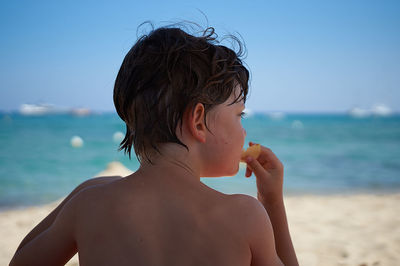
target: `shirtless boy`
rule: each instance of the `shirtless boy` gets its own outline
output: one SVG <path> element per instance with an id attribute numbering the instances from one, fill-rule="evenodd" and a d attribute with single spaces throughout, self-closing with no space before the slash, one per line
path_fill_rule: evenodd
<path id="1" fill-rule="evenodd" d="M 78 251 L 80 265 L 197 265 L 201 266 L 222 265 L 298 265 L 288 228 L 282 192 L 284 167 L 271 150 L 261 146 L 261 153 L 257 158 L 245 157 L 248 178 L 253 172 L 257 181 L 257 199 L 243 194 L 227 195 L 214 190 L 200 182 L 200 177 L 230 176 L 237 173 L 246 134 L 241 124 L 241 119 L 248 90 L 249 73 L 243 65 L 239 54 L 215 41 L 213 28 L 207 29 L 202 36 L 195 37 L 178 28 L 167 27 L 157 29 L 139 39 L 125 57 L 116 79 L 114 90 L 114 101 L 118 114 L 125 121 L 127 130 L 121 148 L 130 155 L 132 146 L 140 162 L 140 168 L 129 177 L 104 177 L 88 180 L 79 186 L 51 213 L 27 235 L 18 248 L 10 265 L 63 265 Z"/>

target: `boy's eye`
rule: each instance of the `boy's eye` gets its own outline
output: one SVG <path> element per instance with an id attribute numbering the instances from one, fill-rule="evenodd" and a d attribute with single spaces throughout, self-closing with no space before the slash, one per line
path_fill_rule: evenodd
<path id="1" fill-rule="evenodd" d="M 244 113 L 246 112 L 241 112 L 240 115 L 241 118 L 244 118 L 246 114 Z"/>

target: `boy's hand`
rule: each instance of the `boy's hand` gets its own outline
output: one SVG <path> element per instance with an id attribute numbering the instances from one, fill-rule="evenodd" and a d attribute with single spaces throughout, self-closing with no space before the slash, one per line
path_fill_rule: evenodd
<path id="1" fill-rule="evenodd" d="M 281 200 L 283 196 L 283 182 L 284 166 L 274 153 L 268 148 L 261 146 L 261 152 L 257 159 L 255 159 L 249 156 L 246 159 L 247 166 L 246 173 L 246 177 L 250 177 L 253 171 L 256 177 L 257 189 L 257 197 L 260 202 L 266 204 L 272 204 L 278 200 Z M 249 144 L 250 146 L 255 145 L 255 143 L 250 142 Z"/>

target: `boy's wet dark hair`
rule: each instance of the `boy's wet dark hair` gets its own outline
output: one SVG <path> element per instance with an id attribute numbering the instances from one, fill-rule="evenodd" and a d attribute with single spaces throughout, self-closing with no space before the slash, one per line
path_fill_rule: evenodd
<path id="1" fill-rule="evenodd" d="M 176 27 L 163 27 L 152 31 L 147 35 L 142 36 L 130 50 L 125 57 L 117 76 L 114 89 L 114 104 L 119 115 L 126 124 L 126 135 L 119 147 L 131 156 L 132 145 L 139 161 L 145 158 L 149 159 L 150 152 L 155 151 L 159 152 L 159 144 L 170 142 L 179 144 L 188 147 L 179 140 L 176 134 L 177 127 L 182 125 L 182 120 L 184 112 L 201 102 L 205 108 L 205 115 L 215 106 L 226 101 L 234 91 L 235 87 L 239 85 L 241 90 L 233 103 L 242 99 L 246 100 L 248 89 L 249 72 L 243 65 L 241 60 L 242 52 L 242 44 L 237 38 L 231 37 L 239 46 L 238 52 L 218 44 L 213 28 L 208 28 L 199 36 L 193 36 Z"/>

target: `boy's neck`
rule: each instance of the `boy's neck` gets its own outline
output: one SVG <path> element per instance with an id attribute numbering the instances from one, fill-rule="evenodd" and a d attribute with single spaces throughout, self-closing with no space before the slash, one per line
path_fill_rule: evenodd
<path id="1" fill-rule="evenodd" d="M 143 173 L 148 172 L 154 172 L 171 175 L 178 177 L 183 177 L 186 179 L 195 181 L 200 182 L 200 172 L 197 165 L 194 160 L 191 159 L 191 155 L 186 148 L 179 146 L 175 144 L 165 145 L 160 149 L 161 153 L 153 154 L 150 159 L 151 163 L 144 159 L 140 166 L 138 171 Z"/>

